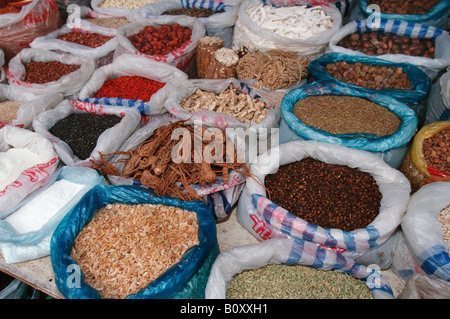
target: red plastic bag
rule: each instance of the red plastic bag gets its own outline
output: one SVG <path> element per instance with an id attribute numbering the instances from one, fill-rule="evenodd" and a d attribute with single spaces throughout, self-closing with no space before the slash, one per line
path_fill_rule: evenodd
<path id="1" fill-rule="evenodd" d="M 29 5 L 23 6 L 19 13 L 10 13 L 0 14 L 0 48 L 4 50 L 6 63 L 19 52 L 25 48 L 29 48 L 29 44 L 37 37 L 43 36 L 61 27 L 62 23 L 57 4 L 55 0 L 33 0 Z"/>

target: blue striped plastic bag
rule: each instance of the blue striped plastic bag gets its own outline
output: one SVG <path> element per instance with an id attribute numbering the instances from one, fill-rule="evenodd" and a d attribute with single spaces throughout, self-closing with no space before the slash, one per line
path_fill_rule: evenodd
<path id="1" fill-rule="evenodd" d="M 91 189 L 67 214 L 57 227 L 51 239 L 51 261 L 55 276 L 55 282 L 59 291 L 68 299 L 101 299 L 100 293 L 84 281 L 84 275 L 80 272 L 81 278 L 78 286 L 73 284 L 74 271 L 69 271 L 76 263 L 70 256 L 74 240 L 83 227 L 90 221 L 100 207 L 113 203 L 134 204 L 159 204 L 178 207 L 196 213 L 199 227 L 198 234 L 199 244 L 188 249 L 179 262 L 175 264 L 160 276 L 138 292 L 127 296 L 126 299 L 195 298 L 204 298 L 204 291 L 211 266 L 219 252 L 215 222 L 208 208 L 201 201 L 186 202 L 173 198 L 152 196 L 149 191 L 137 186 L 122 186 L 100 185 Z"/>
<path id="2" fill-rule="evenodd" d="M 431 80 L 428 75 L 415 65 L 388 61 L 371 56 L 353 55 L 335 52 L 329 52 L 321 57 L 310 62 L 308 66 L 309 73 L 317 80 L 323 80 L 330 81 L 345 85 L 354 89 L 358 89 L 365 92 L 375 94 L 381 93 L 407 104 L 413 109 L 419 118 L 424 118 L 426 111 L 426 100 L 431 88 Z M 326 70 L 326 65 L 336 63 L 341 61 L 349 64 L 360 63 L 373 66 L 402 68 L 403 72 L 407 74 L 408 78 L 411 83 L 412 89 L 397 89 L 393 88 L 385 89 L 372 89 L 339 81 Z"/>
<path id="3" fill-rule="evenodd" d="M 238 246 L 220 254 L 217 258 L 212 267 L 205 291 L 205 299 L 225 299 L 227 290 L 233 277 L 245 270 L 260 268 L 272 264 L 295 265 L 302 265 L 325 271 L 336 271 L 349 274 L 359 279 L 363 280 L 372 292 L 374 299 L 394 299 L 394 294 L 388 282 L 382 275 L 376 265 L 368 266 L 361 265 L 351 259 L 340 254 L 339 252 L 327 249 L 323 249 L 315 243 L 295 238 L 287 239 L 271 239 L 266 241 L 253 244 Z"/>
<path id="4" fill-rule="evenodd" d="M 409 144 L 416 130 L 418 123 L 418 119 L 415 113 L 409 106 L 402 102 L 398 101 L 387 95 L 354 88 L 345 84 L 327 81 L 317 81 L 293 90 L 284 97 L 281 104 L 282 119 L 280 123 L 280 144 L 298 140 L 312 140 L 334 144 L 371 152 L 383 158 L 385 162 L 395 168 L 399 168 L 409 149 Z M 375 136 L 371 134 L 358 133 L 348 134 L 333 134 L 305 124 L 292 112 L 296 102 L 310 96 L 319 96 L 321 95 L 352 96 L 367 99 L 377 104 L 385 107 L 398 116 L 401 121 L 400 127 L 394 134 L 385 136 Z"/>
<path id="5" fill-rule="evenodd" d="M 274 238 L 298 238 L 314 242 L 324 247 L 331 247 L 339 251 L 345 256 L 355 259 L 365 256 L 365 263 L 388 264 L 392 248 L 388 243 L 396 229 L 400 224 L 406 211 L 410 196 L 411 187 L 407 178 L 397 170 L 391 167 L 378 157 L 368 152 L 330 144 L 312 141 L 296 141 L 280 145 L 276 148 L 277 152 L 273 153 L 273 149 L 259 156 L 256 161 L 251 167 L 252 178 L 247 178 L 245 186 L 238 203 L 237 212 L 237 218 L 241 225 L 259 240 L 266 240 Z M 301 160 L 308 157 L 330 164 L 344 165 L 371 174 L 374 178 L 382 195 L 380 210 L 376 218 L 366 227 L 350 231 L 333 228 L 324 228 L 294 215 L 267 198 L 267 193 L 263 183 L 266 175 L 274 173 L 281 166 Z M 383 254 L 369 255 L 372 250 L 378 249 L 383 250 L 384 246 L 387 250 Z"/>
<path id="6" fill-rule="evenodd" d="M 447 49 L 450 47 L 450 36 L 448 32 L 442 29 L 424 24 L 408 22 L 399 20 L 384 19 L 380 19 L 379 24 L 370 25 L 367 20 L 354 20 L 342 27 L 330 40 L 327 52 L 337 52 L 358 55 L 365 55 L 364 53 L 342 47 L 338 45 L 339 41 L 346 36 L 355 32 L 359 33 L 374 31 L 384 33 L 389 33 L 412 38 L 426 38 L 435 40 L 435 56 L 433 59 L 424 57 L 404 55 L 405 54 L 385 54 L 377 56 L 382 59 L 394 62 L 405 63 L 409 63 L 417 66 L 424 70 L 433 81 L 439 73 L 450 65 L 450 50 Z"/>
<path id="7" fill-rule="evenodd" d="M 420 23 L 438 27 L 444 29 L 447 27 L 448 18 L 448 14 L 450 9 L 450 2 L 447 0 L 441 0 L 427 12 L 423 14 L 401 14 L 378 12 L 378 18 L 400 20 L 407 22 Z M 366 19 L 373 15 L 374 11 L 372 7 L 368 7 L 368 0 L 358 0 L 354 7 L 350 16 L 350 20 Z"/>

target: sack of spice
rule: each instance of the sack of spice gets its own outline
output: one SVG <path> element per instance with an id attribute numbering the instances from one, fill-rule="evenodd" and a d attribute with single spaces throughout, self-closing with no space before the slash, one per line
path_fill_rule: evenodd
<path id="1" fill-rule="evenodd" d="M 118 150 L 123 141 L 127 139 L 136 129 L 140 123 L 141 116 L 138 110 L 134 108 L 101 105 L 70 100 L 64 100 L 54 108 L 41 113 L 33 120 L 33 130 L 37 132 L 51 141 L 59 157 L 64 164 L 68 166 L 78 166 L 91 167 L 91 160 L 95 160 L 100 158 L 100 152 L 106 154 L 111 153 Z"/>
<path id="2" fill-rule="evenodd" d="M 93 167 L 108 177 L 109 182 L 114 185 L 140 185 L 151 189 L 159 196 L 169 196 L 188 201 L 197 200 L 203 200 L 208 206 L 216 220 L 222 220 L 230 214 L 233 206 L 237 201 L 244 186 L 245 179 L 248 169 L 244 161 L 238 158 L 237 146 L 234 140 L 229 137 L 226 131 L 213 127 L 208 128 L 197 122 L 162 117 L 158 120 L 150 123 L 133 133 L 109 159 L 97 161 Z M 110 154 L 104 153 L 105 158 Z"/>
<path id="3" fill-rule="evenodd" d="M 166 112 L 164 104 L 170 92 L 167 88 L 171 82 L 179 80 L 187 80 L 188 76 L 181 70 L 173 66 L 168 64 L 147 59 L 143 57 L 129 54 L 125 54 L 117 57 L 113 63 L 100 68 L 95 71 L 90 79 L 80 91 L 77 98 L 82 101 L 98 104 L 129 107 L 135 107 L 144 115 L 158 115 Z"/>
<path id="4" fill-rule="evenodd" d="M 16 91 L 12 92 L 10 85 L 0 84 L 0 128 L 4 126 L 9 125 L 30 129 L 32 128 L 32 122 L 35 116 L 42 112 L 54 107 L 62 101 L 64 97 L 60 93 L 55 94 L 49 93 L 40 96 L 25 92 L 25 93 Z"/>
<path id="5" fill-rule="evenodd" d="M 96 67 L 95 61 L 92 58 L 73 55 L 68 53 L 58 53 L 41 49 L 32 48 L 28 49 L 24 49 L 9 62 L 7 73 L 8 82 L 11 86 L 11 90 L 19 92 L 28 92 L 38 95 L 42 95 L 48 93 L 60 93 L 66 96 L 70 96 L 78 92 L 89 79 Z"/>
<path id="6" fill-rule="evenodd" d="M 281 115 L 280 106 L 267 104 L 259 95 L 253 93 L 252 89 L 240 81 L 234 78 L 227 79 L 209 79 L 189 80 L 174 82 L 168 89 L 170 92 L 165 102 L 165 107 L 174 117 L 184 120 L 201 121 L 203 125 L 217 127 L 222 129 L 229 128 L 242 128 L 246 129 L 251 128 L 257 129 L 262 128 L 277 128 Z"/>
<path id="7" fill-rule="evenodd" d="M 30 130 L 12 126 L 6 126 L 0 129 L 0 162 L 2 167 L 0 177 L 0 212 L 4 212 L 17 204 L 30 194 L 44 185 L 54 172 L 59 164 L 59 159 L 50 141 L 39 134 Z"/>
<path id="8" fill-rule="evenodd" d="M 257 163 L 251 165 L 251 178 L 247 178 L 245 186 L 238 203 L 237 218 L 243 227 L 260 240 L 275 238 L 295 237 L 315 242 L 325 248 L 336 250 L 357 261 L 360 257 L 365 260 L 365 264 L 375 264 L 389 267 L 392 255 L 390 240 L 405 214 L 410 196 L 410 185 L 405 176 L 372 153 L 332 144 L 313 141 L 293 141 L 271 149 L 257 158 Z M 371 254 L 371 250 L 379 250 L 379 254 Z"/>
<path id="9" fill-rule="evenodd" d="M 117 35 L 118 45 L 115 53 L 115 57 L 125 53 L 139 55 L 149 59 L 170 64 L 176 67 L 190 75 L 195 72 L 195 54 L 199 39 L 205 35 L 205 26 L 194 17 L 184 16 L 151 16 L 151 17 L 127 24 L 119 29 Z M 160 41 L 161 37 L 167 39 L 167 42 Z"/>
<path id="10" fill-rule="evenodd" d="M 280 122 L 280 144 L 298 140 L 315 140 L 371 152 L 383 158 L 385 162 L 395 168 L 400 167 L 409 149 L 411 141 L 416 131 L 418 119 L 413 110 L 403 102 L 398 101 L 389 96 L 379 93 L 374 93 L 335 82 L 321 81 L 316 81 L 291 91 L 283 99 L 281 105 L 282 118 Z"/>
<path id="11" fill-rule="evenodd" d="M 264 51 L 272 49 L 278 49 L 291 52 L 300 57 L 314 58 L 323 54 L 330 40 L 341 26 L 342 18 L 341 14 L 336 7 L 328 6 L 317 6 L 309 8 L 301 5 L 289 6 L 277 6 L 269 4 L 264 4 L 262 0 L 243 0 L 238 12 L 238 17 L 235 24 L 232 47 L 231 48 L 236 51 L 245 47 L 252 52 L 256 49 Z"/>
<path id="12" fill-rule="evenodd" d="M 4 50 L 7 62 L 25 48 L 29 48 L 29 44 L 37 37 L 43 36 L 61 27 L 62 22 L 58 10 L 57 5 L 55 0 L 34 0 L 19 9 L 19 12 L 15 12 L 4 14 L 0 14 L 0 47 Z"/>
<path id="13" fill-rule="evenodd" d="M 449 255 L 450 237 L 450 183 L 442 182 L 438 182 L 425 185 L 422 188 L 412 195 L 405 215 L 401 224 L 401 228 L 404 242 L 400 244 L 395 251 L 392 266 L 393 271 L 404 281 L 406 281 L 416 274 L 424 275 L 433 279 L 441 279 L 448 282 L 450 281 L 450 259 Z"/>
<path id="14" fill-rule="evenodd" d="M 238 246 L 220 254 L 216 259 L 212 267 L 205 292 L 205 299 L 369 299 L 394 299 L 394 294 L 388 282 L 382 275 L 378 269 L 361 265 L 336 251 L 323 249 L 315 243 L 299 239 L 288 238 L 290 239 L 271 239 L 263 242 Z"/>
<path id="15" fill-rule="evenodd" d="M 2 255 L 7 263 L 16 263 L 31 260 L 50 255 L 50 241 L 52 233 L 65 215 L 81 198 L 89 189 L 98 184 L 102 184 L 106 181 L 94 169 L 82 167 L 76 167 L 62 166 L 59 170 L 52 174 L 48 181 L 38 190 L 28 196 L 18 204 L 6 211 L 0 213 L 0 247 Z"/>
<path id="16" fill-rule="evenodd" d="M 385 60 L 401 63 L 408 63 L 420 67 L 433 81 L 441 71 L 446 69 L 450 64 L 450 50 L 446 49 L 450 46 L 450 36 L 448 32 L 442 29 L 424 24 L 408 22 L 399 20 L 381 19 L 378 24 L 370 24 L 368 20 L 356 20 L 349 23 L 344 26 L 330 39 L 327 51 L 344 53 L 355 55 L 373 55 Z"/>
<path id="17" fill-rule="evenodd" d="M 111 16 L 116 17 L 126 17 L 132 14 L 140 8 L 145 5 L 156 2 L 158 0 L 137 0 L 133 1 L 123 0 L 91 0 L 91 7 L 94 12 L 98 14 Z"/>
<path id="18" fill-rule="evenodd" d="M 399 20 L 407 22 L 426 24 L 444 29 L 446 29 L 448 20 L 448 13 L 450 9 L 450 3 L 446 0 L 417 1 L 412 1 L 405 5 L 404 1 L 392 1 L 386 2 L 378 0 L 358 0 L 353 9 L 350 16 L 350 21 L 357 20 L 367 19 L 376 12 L 375 19 L 384 19 Z"/>
<path id="19" fill-rule="evenodd" d="M 196 18 L 204 24 L 205 28 L 205 36 L 216 36 L 223 39 L 224 47 L 230 48 L 232 43 L 234 25 L 236 21 L 241 0 L 230 0 L 220 1 L 208 0 L 200 2 L 193 0 L 182 1 L 180 0 L 170 0 L 166 1 L 161 1 L 145 5 L 136 11 L 137 15 L 133 16 L 133 19 L 146 18 L 153 16 L 166 15 L 188 15 Z"/>
<path id="20" fill-rule="evenodd" d="M 51 50 L 62 53 L 69 53 L 78 56 L 86 57 L 94 59 L 99 67 L 111 63 L 113 60 L 114 53 L 117 47 L 116 29 L 103 28 L 91 23 L 86 23 L 81 20 L 78 27 L 70 27 L 66 24 L 59 29 L 52 32 L 44 36 L 39 37 L 35 39 L 30 43 L 30 47 L 46 50 Z"/>
<path id="21" fill-rule="evenodd" d="M 91 189 L 69 212 L 60 223 L 52 236 L 51 245 L 51 259 L 55 277 L 55 282 L 60 292 L 68 299 L 126 298 L 131 299 L 181 298 L 186 299 L 204 298 L 204 292 L 211 267 L 219 252 L 215 222 L 207 206 L 200 201 L 188 202 L 169 197 L 152 196 L 149 191 L 137 186 L 122 186 L 100 185 Z M 105 227 L 105 219 L 109 216 L 107 224 L 113 227 Z M 72 277 L 78 275 L 77 282 L 73 282 Z M 127 241 L 117 241 L 126 236 Z M 90 254 L 82 256 L 86 249 Z M 108 251 L 108 256 L 102 254 Z"/>
<path id="22" fill-rule="evenodd" d="M 441 121 L 450 120 L 450 68 L 447 68 L 447 71 L 438 78 L 434 82 L 431 87 L 430 93 L 427 99 L 427 106 L 425 120 L 424 124 L 426 125 L 432 123 L 436 121 Z"/>
<path id="23" fill-rule="evenodd" d="M 335 52 L 329 52 L 321 57 L 310 62 L 308 66 L 308 73 L 316 80 L 322 80 L 335 82 L 347 85 L 352 88 L 374 94 L 382 93 L 399 101 L 404 102 L 412 108 L 419 119 L 419 123 L 423 123 L 425 119 L 425 114 L 427 110 L 427 98 L 431 88 L 431 80 L 426 73 L 416 66 L 411 64 L 387 61 L 371 56 L 352 55 Z"/>
<path id="24" fill-rule="evenodd" d="M 400 168 L 402 172 L 410 181 L 413 193 L 420 189 L 425 184 L 440 181 L 450 182 L 450 120 L 445 121 L 439 121 L 431 123 L 421 128 L 414 137 L 412 144 Z"/>

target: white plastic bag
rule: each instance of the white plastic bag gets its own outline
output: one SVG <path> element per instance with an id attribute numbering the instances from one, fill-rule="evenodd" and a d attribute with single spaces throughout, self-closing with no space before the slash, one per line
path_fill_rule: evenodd
<path id="1" fill-rule="evenodd" d="M 116 39 L 117 30 L 115 29 L 99 27 L 94 24 L 81 20 L 79 28 L 75 27 L 70 28 L 67 24 L 61 27 L 61 28 L 46 35 L 35 39 L 30 44 L 30 48 L 37 48 L 47 50 L 55 50 L 59 52 L 64 52 L 74 54 L 72 55 L 91 58 L 97 61 L 111 53 L 111 62 L 112 60 L 112 56 L 117 46 L 117 37 Z M 58 39 L 58 37 L 70 32 L 75 32 L 92 33 L 107 36 L 112 36 L 112 38 L 102 45 L 94 48 L 71 42 Z"/>
<path id="2" fill-rule="evenodd" d="M 21 201 L 30 194 L 44 185 L 54 172 L 59 164 L 59 159 L 50 141 L 44 137 L 37 133 L 29 130 L 13 126 L 6 126 L 0 129 L 0 152 L 5 152 L 13 148 L 24 148 L 38 155 L 41 159 L 41 163 L 22 171 L 19 177 L 13 182 L 0 191 L 0 213 L 9 209 Z"/>
<path id="3" fill-rule="evenodd" d="M 197 19 L 204 24 L 206 31 L 206 36 L 216 36 L 222 38 L 223 40 L 224 47 L 231 47 L 234 28 L 241 0 L 228 0 L 220 1 L 208 0 L 200 2 L 193 0 L 170 0 L 166 1 L 161 1 L 145 5 L 139 9 L 135 15 L 132 14 L 132 19 L 147 18 L 153 16 L 163 15 L 165 11 L 187 8 L 191 8 L 208 9 L 217 12 L 223 10 L 225 12 L 216 13 L 208 17 L 198 17 Z"/>
<path id="4" fill-rule="evenodd" d="M 77 56 L 67 53 L 58 53 L 41 49 L 32 48 L 23 50 L 12 59 L 9 63 L 7 72 L 8 82 L 11 86 L 12 90 L 20 92 L 28 92 L 40 95 L 51 92 L 54 93 L 60 93 L 67 96 L 77 93 L 89 79 L 96 67 L 95 62 L 92 58 L 88 57 Z M 42 84 L 28 83 L 23 80 L 25 73 L 25 64 L 32 61 L 45 62 L 56 61 L 67 64 L 75 64 L 80 65 L 79 69 L 69 74 L 62 77 L 58 80 Z"/>
<path id="5" fill-rule="evenodd" d="M 409 63 L 420 67 L 433 81 L 440 71 L 446 69 L 450 64 L 450 50 L 447 49 L 450 47 L 450 36 L 447 31 L 428 25 L 396 20 L 391 20 L 381 19 L 378 25 L 369 26 L 368 20 L 358 20 L 352 21 L 344 26 L 331 38 L 327 51 L 344 53 L 349 54 L 364 55 L 364 53 L 339 46 L 338 43 L 346 36 L 355 32 L 361 33 L 374 31 L 395 34 L 401 36 L 406 36 L 412 38 L 426 38 L 435 40 L 435 59 L 417 56 L 412 56 L 401 54 L 385 54 L 377 56 L 378 58 L 394 62 Z"/>
<path id="6" fill-rule="evenodd" d="M 5 63 L 5 57 L 4 52 L 0 47 L 0 83 L 5 81 L 6 79 Z"/>
<path id="7" fill-rule="evenodd" d="M 450 299 L 450 283 L 442 279 L 437 278 L 433 278 L 423 274 L 415 274 L 406 281 L 404 289 L 398 299 Z"/>
<path id="8" fill-rule="evenodd" d="M 372 153 L 331 144 L 313 141 L 296 141 L 280 145 L 257 157 L 256 163 L 251 165 L 251 172 L 254 178 L 247 178 L 245 186 L 238 203 L 237 212 L 237 218 L 241 225 L 259 240 L 293 237 L 309 240 L 326 247 L 340 251 L 343 255 L 356 260 L 363 256 L 368 257 L 371 250 L 376 249 L 383 249 L 383 245 L 388 241 L 400 224 L 405 213 L 409 201 L 411 188 L 409 182 L 403 174 L 388 165 L 380 158 Z M 354 230 L 349 232 L 334 228 L 324 228 L 319 225 L 311 224 L 299 217 L 295 216 L 266 198 L 266 191 L 263 185 L 266 174 L 273 174 L 280 166 L 302 160 L 308 157 L 330 164 L 344 165 L 371 174 L 377 183 L 382 196 L 379 214 L 375 218 L 367 227 Z M 373 255 L 374 259 L 364 258 L 366 264 L 390 264 L 389 260 Z M 390 245 L 387 249 L 391 251 Z"/>
<path id="9" fill-rule="evenodd" d="M 446 281 L 450 281 L 450 258 L 448 254 L 448 244 L 443 238 L 442 228 L 441 224 L 437 218 L 441 210 L 450 205 L 450 183 L 446 182 L 434 182 L 423 186 L 411 196 L 406 213 L 401 224 L 402 231 L 406 245 L 396 249 L 396 256 L 394 256 L 394 261 L 395 270 L 404 280 L 416 273 L 423 274 L 436 278 L 440 278 Z"/>
<path id="10" fill-rule="evenodd" d="M 189 75 L 195 65 L 195 55 L 198 43 L 201 37 L 205 36 L 205 28 L 203 24 L 195 18 L 187 16 L 153 16 L 146 19 L 143 19 L 137 22 L 133 22 L 119 28 L 117 34 L 118 46 L 116 50 L 115 57 L 121 55 L 119 54 L 128 53 L 138 55 L 157 61 L 167 63 L 176 67 L 185 72 Z M 191 39 L 187 41 L 179 48 L 165 55 L 147 55 L 141 52 L 134 47 L 128 37 L 138 33 L 146 27 L 150 25 L 154 26 L 171 25 L 176 23 L 181 26 L 191 28 L 192 32 Z"/>
<path id="11" fill-rule="evenodd" d="M 62 166 L 42 188 L 31 195 L 14 207 L 0 214 L 0 248 L 7 263 L 16 263 L 41 258 L 50 254 L 50 243 L 51 237 L 58 224 L 70 209 L 80 200 L 83 195 L 95 185 L 102 184 L 106 180 L 91 168 Z M 42 209 L 36 213 L 29 208 Z M 43 206 L 47 211 L 44 215 Z M 57 186 L 55 183 L 65 183 Z M 41 208 L 36 206 L 41 204 Z"/>
<path id="12" fill-rule="evenodd" d="M 33 119 L 40 113 L 54 107 L 63 100 L 62 94 L 55 94 L 49 93 L 41 96 L 32 94 L 27 92 L 23 93 L 18 91 L 12 92 L 9 85 L 4 84 L 0 84 L 0 103 L 6 101 L 11 101 L 22 102 L 17 112 L 17 117 L 10 123 L 4 123 L 0 121 L 0 128 L 6 125 L 16 126 L 24 128 L 31 129 Z"/>
<path id="13" fill-rule="evenodd" d="M 227 290 L 232 279 L 236 275 L 247 269 L 257 269 L 272 264 L 300 265 L 307 266 L 326 271 L 336 271 L 348 273 L 357 278 L 362 279 L 371 290 L 373 294 L 374 299 L 393 299 L 394 297 L 391 287 L 378 270 L 360 265 L 349 258 L 342 256 L 339 252 L 321 249 L 316 243 L 291 238 L 289 239 L 272 239 L 262 242 L 235 247 L 227 251 L 220 254 L 216 259 L 211 270 L 205 292 L 205 299 L 225 299 Z"/>
<path id="14" fill-rule="evenodd" d="M 207 204 L 216 220 L 221 220 L 227 217 L 231 212 L 232 207 L 237 201 L 244 186 L 245 180 L 243 175 L 235 171 L 231 171 L 229 177 L 229 181 L 225 184 L 220 176 L 215 179 L 212 183 L 203 186 L 195 184 L 190 186 L 196 193 L 202 197 L 203 201 Z M 136 131 L 121 145 L 119 151 L 129 151 L 137 148 L 152 135 L 155 130 L 161 127 L 166 126 L 174 122 L 179 121 L 179 119 L 169 118 L 161 118 L 156 121 L 149 123 Z M 115 176 L 108 176 L 109 182 L 113 185 L 141 185 L 140 181 L 130 178 L 126 178 Z M 129 157 L 125 155 L 114 155 L 109 161 L 122 173 L 125 166 L 125 162 Z M 186 121 L 185 124 L 194 125 L 193 121 Z"/>
<path id="15" fill-rule="evenodd" d="M 332 28 L 325 31 L 315 36 L 310 37 L 306 39 L 291 39 L 280 35 L 270 30 L 263 28 L 253 21 L 246 12 L 249 8 L 263 4 L 263 0 L 244 0 L 241 4 L 238 13 L 238 17 L 235 24 L 232 47 L 231 48 L 236 51 L 240 49 L 244 46 L 248 48 L 249 52 L 253 51 L 257 49 L 264 52 L 270 49 L 278 49 L 290 52 L 299 56 L 314 58 L 320 56 L 325 50 L 330 40 L 341 26 L 342 18 L 341 14 L 336 7 L 325 6 L 321 6 L 324 12 L 331 17 L 333 22 Z"/>
<path id="16" fill-rule="evenodd" d="M 117 151 L 123 141 L 133 133 L 140 123 L 141 117 L 140 113 L 136 108 L 132 108 L 102 105 L 69 100 L 64 100 L 53 109 L 40 113 L 34 120 L 32 125 L 34 130 L 51 141 L 59 157 L 64 164 L 68 166 L 78 166 L 91 167 L 90 159 L 97 160 L 101 157 L 99 153 L 108 154 Z M 122 118 L 121 122 L 106 130 L 99 136 L 96 145 L 89 158 L 85 159 L 81 159 L 77 157 L 67 143 L 56 137 L 49 132 L 50 128 L 56 123 L 73 113 L 85 113 L 101 115 L 115 115 Z"/>
<path id="17" fill-rule="evenodd" d="M 92 103 L 108 105 L 133 107 L 137 107 L 142 115 L 157 115 L 165 112 L 164 103 L 170 92 L 168 88 L 171 82 L 179 80 L 187 80 L 187 74 L 171 65 L 147 59 L 143 57 L 129 54 L 125 54 L 117 57 L 113 63 L 102 67 L 96 70 L 90 79 L 81 90 L 78 95 L 79 100 Z M 167 84 L 157 92 L 153 94 L 149 101 L 106 97 L 102 98 L 96 98 L 95 94 L 103 85 L 108 79 L 120 77 L 121 76 L 138 76 Z"/>
<path id="18" fill-rule="evenodd" d="M 427 99 L 427 106 L 425 120 L 424 125 L 427 125 L 437 121 L 443 121 L 450 120 L 450 69 L 447 67 L 447 71 L 443 74 L 432 84 L 430 92 Z"/>

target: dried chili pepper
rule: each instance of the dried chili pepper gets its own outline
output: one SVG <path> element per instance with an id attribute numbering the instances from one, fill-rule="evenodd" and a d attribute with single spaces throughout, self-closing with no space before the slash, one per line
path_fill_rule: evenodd
<path id="1" fill-rule="evenodd" d="M 144 101 L 149 101 L 153 94 L 160 90 L 165 84 L 165 83 L 153 80 L 138 76 L 123 76 L 107 80 L 100 89 L 96 92 L 95 97 L 99 98 L 110 97 L 115 98 L 132 99 L 136 99 Z"/>

